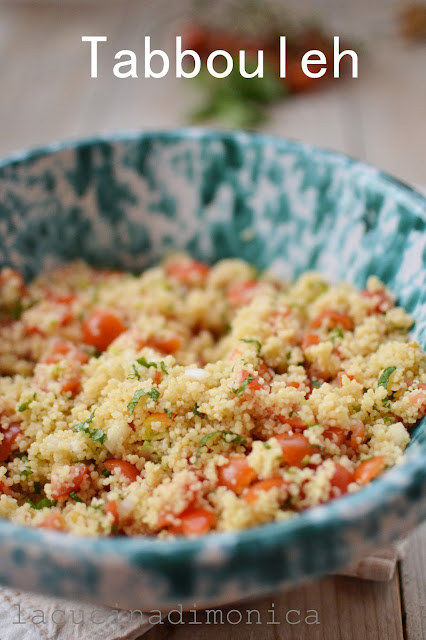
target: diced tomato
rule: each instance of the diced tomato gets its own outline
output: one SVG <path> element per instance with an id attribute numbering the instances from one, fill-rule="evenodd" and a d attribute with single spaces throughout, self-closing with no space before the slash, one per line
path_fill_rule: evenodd
<path id="1" fill-rule="evenodd" d="M 344 330 L 352 330 L 354 326 L 353 322 L 350 316 L 346 314 L 338 312 L 334 310 L 326 310 L 311 321 L 310 327 L 315 329 L 320 327 L 324 324 L 330 329 L 334 328 L 339 327 Z"/>
<path id="2" fill-rule="evenodd" d="M 81 371 L 76 369 L 71 371 L 63 377 L 60 390 L 60 393 L 67 394 L 71 395 L 73 397 L 77 395 L 81 388 Z"/>
<path id="3" fill-rule="evenodd" d="M 265 382 L 269 383 L 272 381 L 273 377 L 273 373 L 271 370 L 265 363 L 261 362 L 257 367 L 257 370 L 259 374 L 265 381 Z"/>
<path id="4" fill-rule="evenodd" d="M 329 440 L 336 445 L 341 446 L 345 442 L 347 438 L 348 432 L 339 427 L 329 427 L 323 431 L 323 437 Z"/>
<path id="5" fill-rule="evenodd" d="M 166 264 L 165 268 L 167 275 L 177 280 L 181 283 L 187 285 L 194 285 L 201 284 L 207 276 L 210 270 L 208 265 L 200 261 L 184 258 L 176 258 L 178 259 L 171 260 Z"/>
<path id="6" fill-rule="evenodd" d="M 107 470 L 113 473 L 118 469 L 121 474 L 129 481 L 129 483 L 133 482 L 139 477 L 140 473 L 136 466 L 127 461 L 119 459 L 111 459 L 104 462 L 104 465 Z"/>
<path id="7" fill-rule="evenodd" d="M 242 456 L 234 456 L 229 458 L 227 463 L 225 465 L 218 468 L 218 478 L 220 486 L 224 486 L 233 491 L 238 495 L 256 479 L 256 473 L 253 468 L 249 466 L 246 457 Z"/>
<path id="8" fill-rule="evenodd" d="M 56 364 L 61 360 L 65 358 L 79 362 L 81 364 L 87 363 L 89 355 L 72 343 L 61 339 L 54 339 L 49 345 L 47 352 L 44 355 L 41 361 L 45 364 Z"/>
<path id="9" fill-rule="evenodd" d="M 343 380 L 345 376 L 346 377 L 351 381 L 354 380 L 354 376 L 350 374 L 340 371 L 338 373 L 338 384 L 339 388 L 342 388 L 343 384 Z"/>
<path id="10" fill-rule="evenodd" d="M 259 285 L 258 281 L 254 280 L 248 280 L 248 281 L 231 284 L 228 288 L 226 294 L 227 300 L 230 305 L 234 307 L 238 307 L 243 306 L 251 302 L 255 295 Z"/>
<path id="11" fill-rule="evenodd" d="M 242 496 L 245 501 L 250 504 L 254 503 L 259 497 L 262 492 L 267 491 L 273 488 L 279 488 L 283 486 L 284 482 L 282 478 L 278 477 L 273 477 L 275 478 L 271 478 L 258 481 L 249 487 Z"/>
<path id="12" fill-rule="evenodd" d="M 214 526 L 216 519 L 214 512 L 208 509 L 192 507 L 191 506 L 178 516 L 180 523 L 176 525 L 169 526 L 168 531 L 171 533 L 179 535 L 180 534 L 189 536 L 192 535 L 202 535 L 206 533 Z"/>
<path id="13" fill-rule="evenodd" d="M 47 295 L 48 299 L 55 303 L 68 305 L 75 301 L 77 297 L 75 294 L 67 293 L 69 294 L 59 294 L 52 292 L 48 292 Z"/>
<path id="14" fill-rule="evenodd" d="M 394 305 L 392 301 L 388 295 L 385 290 L 372 291 L 366 290 L 361 291 L 361 296 L 369 299 L 373 299 L 377 301 L 375 305 L 372 310 L 373 313 L 383 313 L 389 310 Z"/>
<path id="15" fill-rule="evenodd" d="M 117 502 L 115 501 L 110 501 L 103 506 L 103 510 L 105 514 L 111 514 L 113 518 L 113 525 L 117 525 L 119 521 L 119 515 L 118 511 Z"/>
<path id="16" fill-rule="evenodd" d="M 335 470 L 330 482 L 331 482 L 332 487 L 335 487 L 339 489 L 341 494 L 345 494 L 349 485 L 354 481 L 354 474 L 348 470 L 342 465 L 338 463 L 335 463 Z"/>
<path id="17" fill-rule="evenodd" d="M 311 445 L 304 435 L 297 433 L 292 435 L 286 434 L 277 435 L 275 436 L 282 450 L 283 458 L 284 463 L 290 466 L 296 466 L 302 468 L 304 466 L 304 460 L 306 457 L 320 452 L 319 447 Z"/>
<path id="18" fill-rule="evenodd" d="M 293 413 L 293 415 L 288 417 L 281 415 L 277 415 L 278 420 L 283 424 L 287 424 L 289 426 L 293 429 L 303 430 L 307 428 L 307 426 L 302 420 L 299 415 Z"/>
<path id="19" fill-rule="evenodd" d="M 385 456 L 376 456 L 372 458 L 363 462 L 355 469 L 354 476 L 354 480 L 359 484 L 363 485 L 368 483 L 377 476 L 384 470 L 385 466 Z"/>
<path id="20" fill-rule="evenodd" d="M 180 337 L 176 336 L 167 338 L 156 337 L 152 337 L 147 341 L 147 345 L 162 352 L 166 354 L 172 354 L 176 353 L 180 349 L 182 345 L 182 341 Z"/>
<path id="21" fill-rule="evenodd" d="M 0 481 L 0 494 L 2 494 L 11 495 L 11 491 L 9 486 L 7 485 L 2 481 Z"/>
<path id="22" fill-rule="evenodd" d="M 44 519 L 38 526 L 41 528 L 44 528 L 52 530 L 63 531 L 65 527 L 65 523 L 64 519 L 62 515 L 58 509 L 53 509 Z"/>
<path id="23" fill-rule="evenodd" d="M 316 333 L 309 333 L 309 332 L 304 334 L 302 342 L 302 349 L 305 350 L 311 346 L 318 345 L 319 343 L 319 337 Z"/>
<path id="24" fill-rule="evenodd" d="M 92 312 L 86 319 L 83 324 L 83 341 L 87 344 L 94 346 L 100 352 L 105 351 L 108 347 L 120 334 L 124 332 L 126 328 L 122 320 L 114 311 L 99 309 Z"/>
<path id="25" fill-rule="evenodd" d="M 352 420 L 350 424 L 351 435 L 349 441 L 351 447 L 355 450 L 357 450 L 361 444 L 365 442 L 366 437 L 364 424 L 358 420 Z"/>
<path id="26" fill-rule="evenodd" d="M 84 479 L 88 474 L 88 469 L 84 464 L 80 463 L 69 466 L 69 478 L 62 478 L 62 469 L 53 469 L 51 476 L 51 493 L 53 498 L 57 500 L 68 496 L 72 491 L 77 492 L 80 488 Z"/>
<path id="27" fill-rule="evenodd" d="M 0 428 L 0 433 L 4 436 L 0 444 L 0 462 L 6 462 L 8 459 L 11 453 L 17 437 L 21 430 L 21 425 L 17 423 L 11 423 L 7 429 Z"/>

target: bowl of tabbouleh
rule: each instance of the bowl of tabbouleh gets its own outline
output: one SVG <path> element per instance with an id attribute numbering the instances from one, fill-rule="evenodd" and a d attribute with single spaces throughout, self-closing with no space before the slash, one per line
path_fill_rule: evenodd
<path id="1" fill-rule="evenodd" d="M 184 130 L 128 135 L 63 144 L 9 158 L 0 164 L 0 492 L 1 582 L 15 587 L 142 609 L 226 602 L 276 589 L 344 567 L 372 547 L 388 544 L 426 517 L 426 430 L 425 201 L 419 194 L 373 168 L 343 156 L 278 139 L 248 134 Z"/>

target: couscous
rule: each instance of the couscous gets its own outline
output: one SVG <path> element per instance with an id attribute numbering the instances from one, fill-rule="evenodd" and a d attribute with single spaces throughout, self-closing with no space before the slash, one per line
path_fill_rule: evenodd
<path id="1" fill-rule="evenodd" d="M 74 263 L 43 274 L 27 286 L 17 272 L 5 267 L 0 274 L 0 516 L 24 525 L 54 529 L 84 536 L 131 535 L 200 535 L 212 530 L 234 530 L 296 516 L 300 511 L 356 491 L 393 465 L 399 463 L 410 438 L 410 429 L 426 412 L 426 356 L 407 334 L 414 321 L 394 303 L 393 296 L 376 277 L 370 277 L 363 292 L 346 283 L 328 285 L 319 274 L 308 272 L 291 285 L 238 259 L 223 260 L 210 267 L 185 255 L 176 255 L 139 275 L 95 269 L 83 263 Z"/>

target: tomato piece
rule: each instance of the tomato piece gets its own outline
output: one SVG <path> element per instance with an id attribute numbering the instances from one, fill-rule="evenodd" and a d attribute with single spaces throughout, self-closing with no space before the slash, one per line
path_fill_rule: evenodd
<path id="1" fill-rule="evenodd" d="M 232 456 L 225 465 L 218 468 L 218 478 L 220 486 L 224 486 L 233 491 L 238 495 L 245 489 L 255 480 L 257 475 L 255 471 L 248 463 L 246 457 L 242 456 Z"/>
<path id="2" fill-rule="evenodd" d="M 383 313 L 389 310 L 393 305 L 392 301 L 388 295 L 385 290 L 374 291 L 364 290 L 360 292 L 362 297 L 370 299 L 375 299 L 376 303 L 372 310 L 373 313 Z"/>
<path id="3" fill-rule="evenodd" d="M 48 349 L 41 361 L 43 364 L 56 364 L 64 358 L 72 360 L 84 365 L 88 360 L 88 355 L 82 350 L 72 343 L 65 340 L 58 339 L 54 339 L 50 344 Z"/>
<path id="4" fill-rule="evenodd" d="M 11 423 L 7 429 L 0 429 L 0 433 L 2 433 L 3 437 L 2 441 L 0 443 L 0 462 L 5 462 L 9 457 L 11 453 L 17 437 L 21 430 L 21 425 L 17 423 Z"/>
<path id="5" fill-rule="evenodd" d="M 339 489 L 341 494 L 345 494 L 349 485 L 354 481 L 354 474 L 348 470 L 342 465 L 338 463 L 335 463 L 335 470 L 330 482 L 331 482 L 332 487 L 335 487 Z"/>
<path id="6" fill-rule="evenodd" d="M 100 352 L 105 351 L 108 347 L 120 334 L 124 332 L 126 328 L 122 320 L 114 311 L 99 309 L 92 312 L 86 319 L 83 324 L 83 341 L 87 344 L 94 346 Z"/>
<path id="7" fill-rule="evenodd" d="M 304 334 L 302 342 L 302 349 L 305 350 L 311 346 L 318 345 L 320 340 L 318 335 L 314 333 L 309 333 L 309 332 Z"/>
<path id="8" fill-rule="evenodd" d="M 203 508 L 189 507 L 178 516 L 180 523 L 176 525 L 169 526 L 168 531 L 173 534 L 192 535 L 202 535 L 206 533 L 215 525 L 216 517 L 213 511 Z"/>
<path id="9" fill-rule="evenodd" d="M 0 494 L 2 494 L 11 495 L 11 491 L 9 486 L 7 485 L 2 481 L 0 481 Z"/>
<path id="10" fill-rule="evenodd" d="M 354 480 L 359 484 L 363 485 L 368 483 L 377 476 L 384 470 L 385 466 L 385 456 L 376 456 L 372 458 L 363 462 L 355 469 L 354 476 Z"/>
<path id="11" fill-rule="evenodd" d="M 334 310 L 326 310 L 311 321 L 310 328 L 319 328 L 324 324 L 330 329 L 334 328 L 339 327 L 344 330 L 351 330 L 354 328 L 354 324 L 350 316 L 346 314 L 338 312 Z"/>
<path id="12" fill-rule="evenodd" d="M 62 469 L 53 469 L 51 476 L 51 493 L 53 498 L 57 500 L 61 498 L 68 497 L 72 491 L 76 492 L 79 490 L 84 479 L 88 474 L 88 469 L 83 463 L 78 463 L 70 466 L 68 478 L 62 478 Z"/>
<path id="13" fill-rule="evenodd" d="M 274 487 L 278 488 L 283 486 L 284 482 L 282 478 L 278 477 L 273 477 L 275 478 L 271 478 L 258 481 L 249 487 L 242 496 L 245 501 L 250 504 L 254 503 L 259 497 L 262 492 L 268 491 Z"/>
<path id="14" fill-rule="evenodd" d="M 113 525 L 117 525 L 119 521 L 119 516 L 117 502 L 113 500 L 109 502 L 103 506 L 103 510 L 105 514 L 111 514 L 113 518 Z"/>
<path id="15" fill-rule="evenodd" d="M 338 378 L 338 384 L 339 388 L 342 388 L 343 384 L 343 378 L 346 377 L 351 381 L 354 380 L 354 376 L 345 372 L 340 371 L 339 370 L 337 380 Z"/>
<path id="16" fill-rule="evenodd" d="M 38 526 L 38 527 L 52 530 L 63 531 L 65 527 L 65 523 L 64 519 L 62 515 L 58 509 L 53 509 Z"/>
<path id="17" fill-rule="evenodd" d="M 147 341 L 147 345 L 153 348 L 166 354 L 173 354 L 178 351 L 182 345 L 182 341 L 180 337 L 176 336 L 174 337 L 165 338 L 157 337 L 152 337 Z"/>
<path id="18" fill-rule="evenodd" d="M 193 285 L 200 284 L 205 280 L 211 268 L 206 264 L 200 261 L 182 258 L 178 258 L 168 262 L 165 267 L 166 272 L 168 276 L 174 278 L 184 285 Z"/>
<path id="19" fill-rule="evenodd" d="M 74 294 L 69 293 L 67 294 L 59 294 L 51 292 L 47 292 L 47 298 L 53 302 L 57 303 L 58 304 L 62 304 L 69 305 L 76 300 L 77 296 Z"/>
<path id="20" fill-rule="evenodd" d="M 297 433 L 292 435 L 286 434 L 276 435 L 275 437 L 281 447 L 283 456 L 284 463 L 290 466 L 296 466 L 303 469 L 304 462 L 303 462 L 306 456 L 310 456 L 316 453 L 320 453 L 319 447 L 311 445 L 305 436 Z"/>
<path id="21" fill-rule="evenodd" d="M 139 471 L 136 466 L 126 460 L 116 459 L 105 460 L 104 464 L 105 468 L 112 473 L 113 473 L 118 469 L 121 474 L 130 482 L 128 483 L 134 482 L 140 475 Z"/>
<path id="22" fill-rule="evenodd" d="M 257 370 L 260 376 L 268 383 L 272 381 L 273 377 L 273 373 L 271 370 L 265 363 L 261 362 L 257 367 Z"/>
<path id="23" fill-rule="evenodd" d="M 366 437 L 364 424 L 358 420 L 352 420 L 350 424 L 351 435 L 349 441 L 351 447 L 355 450 L 357 450 L 361 444 L 365 442 Z"/>
<path id="24" fill-rule="evenodd" d="M 237 283 L 231 284 L 228 288 L 226 294 L 227 300 L 230 305 L 234 307 L 239 307 L 250 303 L 254 297 L 258 288 L 259 283 L 255 280 L 248 280 L 248 281 Z"/>
<path id="25" fill-rule="evenodd" d="M 307 428 L 307 426 L 297 414 L 294 414 L 290 417 L 286 417 L 282 415 L 277 415 L 278 420 L 283 424 L 287 424 L 289 426 L 293 429 L 298 429 L 303 430 Z"/>
<path id="26" fill-rule="evenodd" d="M 348 432 L 339 427 L 329 427 L 323 431 L 323 437 L 329 440 L 336 445 L 341 446 L 345 442 L 347 438 Z"/>

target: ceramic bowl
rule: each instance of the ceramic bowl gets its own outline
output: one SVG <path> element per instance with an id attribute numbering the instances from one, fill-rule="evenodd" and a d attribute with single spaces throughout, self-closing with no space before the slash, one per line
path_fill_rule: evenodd
<path id="1" fill-rule="evenodd" d="M 333 280 L 348 280 L 363 288 L 368 275 L 376 274 L 396 292 L 400 303 L 417 319 L 412 335 L 426 348 L 426 201 L 422 196 L 376 169 L 343 156 L 280 139 L 256 135 L 187 130 L 141 133 L 55 145 L 6 159 L 0 163 L 0 262 L 22 270 L 27 278 L 57 262 L 82 258 L 94 264 L 140 271 L 171 249 L 183 249 L 208 262 L 235 255 L 290 278 L 307 269 L 317 269 Z M 337 570 L 360 557 L 368 549 L 392 542 L 426 517 L 426 424 L 424 420 L 415 430 L 403 462 L 359 492 L 309 510 L 291 520 L 233 533 L 213 533 L 198 539 L 162 541 L 140 537 L 130 538 L 84 539 L 58 533 L 20 527 L 4 520 L 0 521 L 0 583 L 13 587 L 137 609 L 165 609 L 178 604 L 190 607 L 224 603 L 278 589 Z"/>

